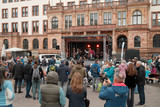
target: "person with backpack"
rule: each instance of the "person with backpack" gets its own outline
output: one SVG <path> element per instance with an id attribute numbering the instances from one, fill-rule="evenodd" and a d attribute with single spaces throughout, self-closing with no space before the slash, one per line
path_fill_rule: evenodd
<path id="1" fill-rule="evenodd" d="M 36 60 L 34 63 L 34 64 L 31 69 L 32 79 L 32 85 L 33 97 L 34 101 L 36 98 L 36 88 L 38 92 L 37 93 L 38 93 L 37 100 L 39 98 L 39 94 L 40 88 L 41 79 L 43 76 L 43 71 L 41 67 L 41 66 L 38 65 L 38 61 Z"/>
<path id="2" fill-rule="evenodd" d="M 91 73 L 93 77 L 92 81 L 93 79 L 93 92 L 96 91 L 94 92 L 98 92 L 97 88 L 98 88 L 99 77 L 100 71 L 100 65 L 98 64 L 99 62 L 98 58 L 97 60 L 96 58 L 95 62 L 91 67 Z"/>
<path id="3" fill-rule="evenodd" d="M 50 64 L 47 70 L 47 75 L 50 71 L 54 71 L 57 72 L 57 68 L 58 69 L 56 65 L 55 67 L 55 62 L 56 61 L 52 60 L 50 62 L 51 66 Z"/>

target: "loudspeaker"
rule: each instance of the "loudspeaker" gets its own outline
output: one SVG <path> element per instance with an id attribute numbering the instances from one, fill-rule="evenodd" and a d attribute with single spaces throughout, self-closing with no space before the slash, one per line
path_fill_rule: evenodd
<path id="1" fill-rule="evenodd" d="M 135 57 L 139 58 L 137 59 L 140 60 L 140 54 L 139 50 L 131 49 L 129 49 L 125 51 L 125 60 L 128 61 L 130 59 L 134 59 L 134 57 Z"/>
<path id="2" fill-rule="evenodd" d="M 56 50 L 59 50 L 59 45 L 57 45 L 56 48 Z"/>

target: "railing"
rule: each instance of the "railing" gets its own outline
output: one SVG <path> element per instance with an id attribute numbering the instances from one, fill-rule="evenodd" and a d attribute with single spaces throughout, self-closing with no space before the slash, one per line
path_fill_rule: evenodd
<path id="1" fill-rule="evenodd" d="M 100 8 L 104 8 L 118 6 L 127 6 L 128 4 L 139 3 L 145 3 L 143 2 L 149 3 L 149 0 L 135 0 L 131 1 L 120 1 L 106 2 L 99 3 L 93 4 L 87 4 L 81 5 L 67 6 L 53 6 L 48 8 L 48 11 L 52 10 L 56 11 L 57 9 L 57 11 L 64 10 L 62 11 L 70 10 L 74 10 L 87 9 Z"/>

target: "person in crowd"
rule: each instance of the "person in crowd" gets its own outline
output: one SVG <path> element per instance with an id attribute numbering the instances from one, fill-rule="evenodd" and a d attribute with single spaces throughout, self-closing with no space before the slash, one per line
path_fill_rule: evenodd
<path id="1" fill-rule="evenodd" d="M 151 73 L 156 73 L 156 68 L 154 64 L 155 63 L 151 63 Z"/>
<path id="2" fill-rule="evenodd" d="M 156 57 L 158 58 L 155 59 L 154 65 L 157 65 L 159 58 L 160 60 L 160 55 Z"/>
<path id="3" fill-rule="evenodd" d="M 98 84 L 100 77 L 99 79 L 100 74 L 99 76 L 100 72 L 100 65 L 98 64 L 99 62 L 98 58 L 97 60 L 96 58 L 95 62 L 91 67 L 91 73 L 93 78 L 92 79 L 93 85 L 92 83 L 93 87 L 93 92 L 98 92 L 97 87 L 98 89 Z"/>
<path id="4" fill-rule="evenodd" d="M 44 57 L 42 61 L 42 67 L 44 67 L 44 69 L 47 65 L 46 57 Z"/>
<path id="5" fill-rule="evenodd" d="M 78 72 L 74 73 L 74 74 L 72 78 L 71 83 L 71 84 L 67 89 L 66 96 L 69 100 L 69 106 L 67 107 L 86 107 L 85 104 L 84 100 L 87 96 L 87 91 L 85 87 L 84 88 L 83 83 L 82 79 L 83 79 L 82 75 Z"/>
<path id="6" fill-rule="evenodd" d="M 149 67 L 148 65 L 145 69 L 145 79 L 147 84 L 148 84 L 150 80 L 149 79 L 149 75 L 151 72 Z"/>
<path id="7" fill-rule="evenodd" d="M 25 66 L 28 62 L 27 63 L 28 59 L 26 55 L 23 59 L 24 60 L 24 64 Z"/>
<path id="8" fill-rule="evenodd" d="M 145 68 L 142 64 L 141 61 L 137 61 L 136 65 L 137 69 L 137 74 L 136 79 L 138 87 L 138 90 L 140 101 L 138 104 L 139 105 L 144 105 L 145 103 L 145 94 L 144 90 L 145 80 Z"/>
<path id="9" fill-rule="evenodd" d="M 74 59 L 71 59 L 70 64 L 69 62 L 69 67 L 68 67 L 70 72 L 68 77 L 69 81 L 69 85 L 70 84 L 71 78 L 71 74 L 72 70 L 75 66 L 75 62 Z"/>
<path id="10" fill-rule="evenodd" d="M 17 64 L 14 65 L 13 70 L 14 79 L 15 81 L 14 92 L 17 93 L 17 86 L 19 82 L 19 86 L 18 93 L 22 93 L 21 89 L 22 79 L 24 78 L 23 65 L 21 62 L 20 58 L 18 61 L 17 59 Z"/>
<path id="11" fill-rule="evenodd" d="M 49 61 L 49 65 L 52 65 L 54 63 L 55 64 L 56 61 L 54 56 L 52 56 L 51 60 Z M 53 63 L 51 64 L 51 63 Z"/>
<path id="12" fill-rule="evenodd" d="M 61 87 L 58 86 L 58 74 L 55 72 L 49 72 L 47 76 L 46 84 L 41 87 L 39 97 L 39 101 L 41 105 L 41 107 L 64 107 L 66 103 L 66 100 L 65 95 Z"/>
<path id="13" fill-rule="evenodd" d="M 59 58 L 57 58 L 56 63 L 57 66 L 59 67 L 61 64 L 61 62 Z"/>
<path id="14" fill-rule="evenodd" d="M 124 60 L 122 60 L 121 64 L 119 66 L 119 72 L 123 74 L 124 76 L 125 79 L 126 77 L 126 72 L 127 68 L 126 61 Z"/>
<path id="15" fill-rule="evenodd" d="M 116 73 L 114 76 L 114 82 L 112 85 L 110 80 L 108 77 L 108 80 L 104 80 L 104 81 L 99 94 L 99 98 L 103 100 L 106 100 L 106 102 L 104 106 L 105 107 L 126 107 L 126 104 L 128 95 L 128 91 L 129 91 L 127 86 L 125 85 L 123 79 L 124 81 L 124 75 L 120 73 Z"/>
<path id="16" fill-rule="evenodd" d="M 114 67 L 113 67 L 111 62 L 108 63 L 108 68 L 105 69 L 103 73 L 105 73 L 112 83 L 113 83 L 114 73 Z"/>
<path id="17" fill-rule="evenodd" d="M 159 58 L 157 65 L 156 63 L 156 67 L 159 73 L 160 73 L 160 60 Z"/>
<path id="18" fill-rule="evenodd" d="M 136 84 L 136 78 L 137 72 L 136 68 L 135 68 L 133 63 L 129 63 L 128 67 L 126 71 L 126 76 L 125 83 L 128 87 L 129 88 L 129 92 L 127 102 L 128 107 L 133 107 L 134 105 L 134 91 Z"/>
<path id="19" fill-rule="evenodd" d="M 102 74 L 106 67 L 107 69 L 108 67 L 108 63 L 110 62 L 106 61 L 105 62 L 105 63 L 102 67 L 100 74 Z"/>
<path id="20" fill-rule="evenodd" d="M 2 67 L 0 67 L 0 107 L 13 107 L 13 100 L 15 96 L 14 94 L 12 82 L 6 79 L 7 71 L 6 73 L 6 68 Z"/>
<path id="21" fill-rule="evenodd" d="M 116 65 L 117 59 L 114 55 L 113 58 L 114 65 Z"/>
<path id="22" fill-rule="evenodd" d="M 129 59 L 127 63 L 128 66 L 131 62 L 132 64 L 132 59 Z"/>
<path id="23" fill-rule="evenodd" d="M 147 61 L 150 69 L 151 71 L 151 66 L 152 60 L 150 56 Z"/>
<path id="24" fill-rule="evenodd" d="M 33 97 L 29 94 L 32 84 L 32 75 L 30 71 L 32 69 L 32 65 L 30 64 L 32 64 L 32 60 L 28 59 L 28 63 L 25 65 L 23 70 L 24 72 L 24 78 L 26 82 L 26 93 L 25 97 L 27 98 L 31 98 Z"/>
<path id="25" fill-rule="evenodd" d="M 41 66 L 38 65 L 38 61 L 36 60 L 35 59 L 34 65 L 31 69 L 32 81 L 32 86 L 33 98 L 35 101 L 36 97 L 36 89 L 38 91 L 37 93 L 38 95 L 37 96 L 37 100 L 39 97 L 40 86 L 42 75 L 43 77 L 43 71 L 41 67 Z"/>
<path id="26" fill-rule="evenodd" d="M 66 93 L 68 82 L 69 68 L 65 65 L 65 61 L 63 60 L 62 59 L 61 64 L 59 67 L 57 72 L 59 77 L 58 84 L 60 86 L 63 88 L 64 93 Z"/>
<path id="27" fill-rule="evenodd" d="M 85 63 L 82 57 L 80 57 L 79 60 L 81 61 L 82 67 L 85 67 Z"/>
<path id="28" fill-rule="evenodd" d="M 119 64 L 116 64 L 114 71 L 115 73 L 119 73 Z"/>
<path id="29" fill-rule="evenodd" d="M 71 78 L 72 80 L 72 76 L 73 76 L 75 72 L 79 72 L 82 76 L 82 80 L 86 77 L 87 77 L 86 71 L 84 67 L 83 69 L 80 59 L 79 61 L 78 59 L 77 64 L 72 70 L 71 73 Z"/>
<path id="30" fill-rule="evenodd" d="M 55 66 L 55 62 L 52 58 L 52 60 L 50 60 L 50 64 L 47 69 L 47 75 L 50 71 L 54 71 L 57 72 L 58 69 L 56 65 Z"/>

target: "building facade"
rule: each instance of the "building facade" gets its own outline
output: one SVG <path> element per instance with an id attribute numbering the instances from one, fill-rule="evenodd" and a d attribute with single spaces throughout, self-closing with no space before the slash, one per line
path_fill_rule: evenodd
<path id="1" fill-rule="evenodd" d="M 11 0 L 2 0 L 0 6 L 1 11 L 0 12 L 0 45 L 6 44 L 6 48 L 18 47 L 31 50 L 36 51 L 40 54 L 57 53 L 56 47 L 59 46 L 58 53 L 61 53 L 62 57 L 75 57 L 77 52 L 79 52 L 90 49 L 94 50 L 96 55 L 105 57 L 108 55 L 118 55 L 121 51 L 122 43 L 125 42 L 124 49 L 136 49 L 140 50 L 140 55 L 143 57 L 156 53 L 160 53 L 160 0 L 134 0 L 122 1 L 117 0 L 113 1 L 109 0 L 50 0 L 29 0 L 25 1 Z"/>

